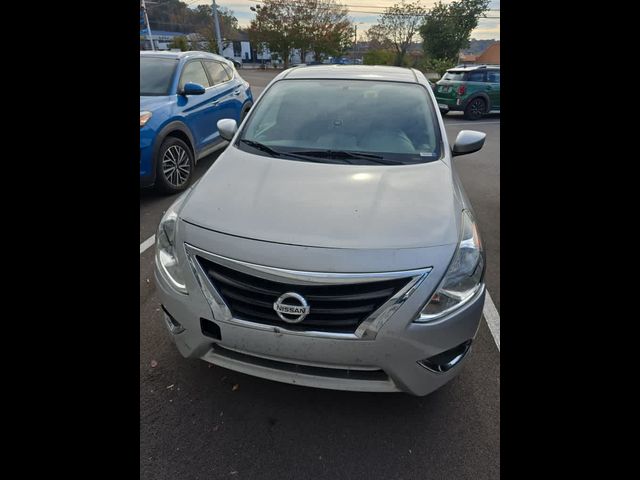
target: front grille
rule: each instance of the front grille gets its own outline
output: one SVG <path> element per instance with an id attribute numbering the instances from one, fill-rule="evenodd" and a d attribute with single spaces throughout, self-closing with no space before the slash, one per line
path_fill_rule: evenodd
<path id="1" fill-rule="evenodd" d="M 353 333 L 361 323 L 387 301 L 410 281 L 410 277 L 363 283 L 339 285 L 305 285 L 290 283 L 285 279 L 281 282 L 272 281 L 238 271 L 200 257 L 197 258 L 212 283 L 223 298 L 235 318 L 263 324 L 285 327 L 290 330 L 305 331 L 310 330 L 337 333 Z M 281 320 L 273 308 L 274 303 L 283 293 L 294 292 L 303 296 L 309 304 L 310 312 L 301 323 L 293 324 Z"/>

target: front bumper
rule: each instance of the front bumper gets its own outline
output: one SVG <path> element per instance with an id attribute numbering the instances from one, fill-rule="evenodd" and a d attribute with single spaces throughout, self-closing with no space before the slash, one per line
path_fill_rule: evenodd
<path id="1" fill-rule="evenodd" d="M 143 127 L 140 132 L 140 155 L 139 159 L 140 163 L 140 186 L 145 187 L 152 186 L 155 181 L 155 174 L 153 153 L 153 149 L 155 137 L 155 133 L 149 127 Z"/>
<path id="2" fill-rule="evenodd" d="M 156 265 L 155 275 L 160 301 L 173 321 L 185 329 L 180 333 L 169 333 L 183 356 L 200 359 L 236 371 L 272 380 L 299 385 L 340 390 L 387 392 L 402 391 L 421 396 L 436 390 L 456 376 L 465 360 L 466 355 L 450 369 L 441 373 L 425 368 L 419 362 L 455 348 L 475 337 L 483 309 L 485 292 L 483 287 L 470 302 L 448 316 L 431 323 L 421 324 L 412 322 L 421 306 L 439 283 L 441 275 L 429 275 L 381 327 L 372 340 L 361 338 L 335 338 L 325 335 L 302 335 L 234 319 L 222 319 L 215 314 L 190 269 L 185 270 L 188 296 L 175 292 Z M 215 333 L 203 328 L 213 323 Z M 434 270 L 447 267 L 445 261 L 444 266 L 434 264 Z"/>

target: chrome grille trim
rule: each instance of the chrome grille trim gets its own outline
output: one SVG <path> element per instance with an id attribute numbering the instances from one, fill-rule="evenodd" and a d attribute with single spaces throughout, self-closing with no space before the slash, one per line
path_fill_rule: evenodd
<path id="1" fill-rule="evenodd" d="M 184 245 L 189 264 L 212 311 L 215 321 L 276 333 L 338 339 L 373 340 L 381 328 L 406 300 L 422 283 L 432 270 L 432 267 L 411 270 L 387 272 L 357 273 L 342 273 L 299 271 L 259 265 L 225 257 L 205 251 L 186 243 Z M 343 285 L 374 282 L 393 279 L 409 278 L 409 282 L 361 323 L 354 333 L 343 333 L 308 330 L 292 330 L 282 326 L 273 326 L 235 318 L 220 293 L 212 283 L 196 256 L 200 256 L 211 261 L 246 274 L 277 282 L 294 282 L 303 285 Z"/>

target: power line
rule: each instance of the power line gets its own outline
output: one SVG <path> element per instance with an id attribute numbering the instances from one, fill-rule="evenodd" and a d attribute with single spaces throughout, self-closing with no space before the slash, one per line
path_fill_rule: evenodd
<path id="1" fill-rule="evenodd" d="M 359 8 L 367 8 L 363 6 L 349 5 L 340 5 L 348 8 L 347 9 L 349 14 L 356 13 L 369 14 L 380 15 L 403 16 L 428 16 L 429 12 L 422 14 L 400 13 L 389 13 L 382 11 L 371 11 L 353 10 L 348 7 Z M 297 6 L 305 6 L 305 3 L 298 3 L 299 1 L 291 1 L 288 3 Z M 500 19 L 500 16 L 486 16 L 478 18 L 480 19 L 486 18 L 487 19 Z M 320 7 L 319 10 L 329 10 L 334 7 Z M 258 3 L 265 3 L 264 0 L 252 0 Z M 385 7 L 373 7 L 376 8 L 387 8 Z M 493 9 L 493 11 L 499 11 L 501 10 Z"/>
<path id="2" fill-rule="evenodd" d="M 363 5 L 343 4 L 339 2 L 334 7 L 339 7 L 344 6 L 342 7 L 365 8 L 375 8 L 386 9 L 391 6 L 369 5 Z M 303 6 L 306 6 L 306 2 L 302 0 L 290 0 L 286 3 Z M 262 4 L 266 3 L 265 0 L 250 0 L 258 3 L 262 3 Z M 500 11 L 500 9 L 488 9 L 485 11 Z M 332 7 L 322 7 L 325 8 L 334 8 Z M 363 13 L 369 13 L 368 11 Z"/>
<path id="3" fill-rule="evenodd" d="M 396 13 L 375 12 L 367 11 L 361 11 L 349 10 L 349 13 L 357 13 L 372 14 L 379 15 L 402 16 L 429 16 L 429 13 L 421 14 Z M 478 17 L 479 20 L 484 19 L 500 19 L 500 16 L 486 16 L 482 17 Z M 445 17 L 455 17 L 451 15 L 442 16 Z"/>

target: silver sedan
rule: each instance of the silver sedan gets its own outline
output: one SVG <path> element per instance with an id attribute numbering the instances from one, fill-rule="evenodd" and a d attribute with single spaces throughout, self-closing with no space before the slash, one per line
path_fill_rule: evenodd
<path id="1" fill-rule="evenodd" d="M 453 146 L 449 146 L 437 104 L 426 78 L 417 70 L 392 67 L 330 65 L 285 70 L 270 83 L 240 126 L 230 119 L 218 121 L 218 130 L 230 144 L 199 182 L 182 195 L 165 213 L 157 232 L 155 276 L 169 334 L 185 357 L 198 358 L 239 372 L 298 385 L 333 389 L 382 392 L 402 391 L 425 396 L 457 375 L 473 344 L 483 309 L 485 258 L 474 214 L 454 168 L 453 157 L 478 151 L 486 139 L 483 133 L 462 130 Z"/>

